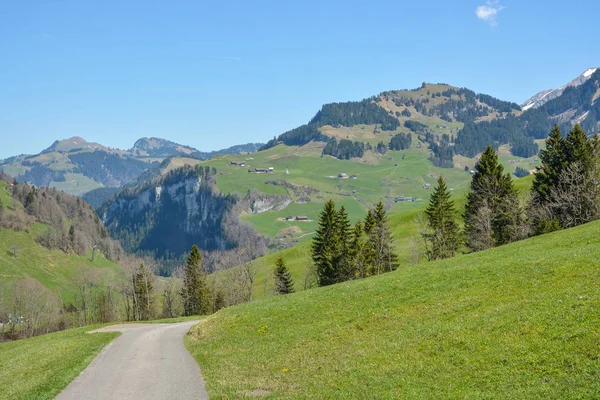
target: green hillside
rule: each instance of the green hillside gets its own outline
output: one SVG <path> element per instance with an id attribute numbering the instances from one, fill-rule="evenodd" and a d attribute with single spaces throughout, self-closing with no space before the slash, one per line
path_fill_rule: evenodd
<path id="1" fill-rule="evenodd" d="M 36 240 L 39 234 L 46 231 L 47 225 L 34 221 L 26 230 L 16 231 L 9 229 L 0 229 L 0 282 L 3 286 L 0 294 L 0 298 L 10 295 L 12 288 L 11 282 L 25 277 L 32 277 L 57 294 L 66 302 L 71 302 L 76 288 L 76 274 L 82 269 L 95 269 L 100 273 L 107 273 L 117 277 L 119 273 L 119 267 L 99 252 L 95 252 L 93 262 L 91 251 L 81 256 L 71 252 L 66 253 L 57 249 L 49 249 L 40 245 Z M 22 212 L 23 208 L 22 203 L 14 202 L 7 188 L 7 183 L 0 179 L 0 198 L 6 213 Z"/>
<path id="2" fill-rule="evenodd" d="M 272 392 L 271 398 L 471 398 L 558 398 L 598 398 L 600 394 L 600 318 L 597 311 L 600 306 L 600 238 L 597 234 L 600 221 L 576 228 L 538 237 L 486 251 L 437 262 L 405 267 L 391 273 L 371 278 L 259 301 L 222 310 L 192 329 L 186 340 L 189 349 L 199 362 L 212 398 L 235 398 L 255 390 Z"/>
<path id="3" fill-rule="evenodd" d="M 10 292 L 11 286 L 9 282 L 26 277 L 34 278 L 57 294 L 66 302 L 72 302 L 76 287 L 76 274 L 83 268 L 96 268 L 100 273 L 119 274 L 119 269 L 116 263 L 109 261 L 101 253 L 96 252 L 93 263 L 91 259 L 91 252 L 83 256 L 72 253 L 65 253 L 60 250 L 50 250 L 37 243 L 34 238 L 46 228 L 43 224 L 35 223 L 31 228 L 29 232 L 0 229 L 0 281 Z M 13 256 L 13 246 L 16 246 L 16 257 Z"/>

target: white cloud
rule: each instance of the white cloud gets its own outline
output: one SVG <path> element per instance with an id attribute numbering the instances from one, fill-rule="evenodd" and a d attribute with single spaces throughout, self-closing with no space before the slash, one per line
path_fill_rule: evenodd
<path id="1" fill-rule="evenodd" d="M 504 8 L 498 0 L 491 0 L 482 5 L 477 7 L 475 12 L 477 17 L 481 20 L 488 23 L 492 27 L 498 26 L 497 16 Z"/>

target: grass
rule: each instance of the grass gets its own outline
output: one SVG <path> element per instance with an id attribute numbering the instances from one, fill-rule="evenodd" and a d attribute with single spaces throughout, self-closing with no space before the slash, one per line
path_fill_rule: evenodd
<path id="1" fill-rule="evenodd" d="M 103 187 L 103 185 L 84 175 L 79 173 L 65 173 L 65 182 L 56 182 L 54 181 L 50 182 L 49 186 L 73 195 L 80 195 L 86 193 L 95 189 Z"/>
<path id="2" fill-rule="evenodd" d="M 520 399 L 524 398 L 591 399 L 600 397 L 600 272 L 600 223 L 595 223 L 535 238 L 483 252 L 461 256 L 448 260 L 402 268 L 386 275 L 254 302 L 222 310 L 194 327 L 186 338 L 186 344 L 200 364 L 212 399 L 241 397 L 244 392 L 259 389 L 272 392 L 269 398 L 301 399 L 368 398 L 419 398 Z"/>
<path id="3" fill-rule="evenodd" d="M 89 334 L 85 333 L 97 327 L 84 327 L 40 336 L 33 338 L 0 344 L 0 399 L 52 399 L 65 388 L 74 378 L 80 374 L 103 347 L 120 334 L 115 332 Z"/>

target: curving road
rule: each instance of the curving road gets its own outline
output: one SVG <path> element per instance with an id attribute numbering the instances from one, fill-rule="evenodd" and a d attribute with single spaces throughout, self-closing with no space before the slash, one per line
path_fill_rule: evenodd
<path id="1" fill-rule="evenodd" d="M 58 395 L 55 399 L 87 399 L 92 400 L 109 399 L 113 400 L 124 399 L 132 400 L 171 399 L 209 399 L 197 363 L 184 346 L 183 337 L 190 327 L 199 321 L 189 321 L 175 324 L 129 324 L 108 326 L 92 332 L 104 332 L 119 331 L 123 334 L 106 346 L 90 364 L 69 386 Z"/>

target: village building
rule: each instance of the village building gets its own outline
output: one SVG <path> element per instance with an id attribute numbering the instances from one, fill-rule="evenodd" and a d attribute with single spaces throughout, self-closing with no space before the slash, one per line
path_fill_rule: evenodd
<path id="1" fill-rule="evenodd" d="M 307 221 L 310 219 L 306 216 L 296 216 L 296 221 Z"/>

